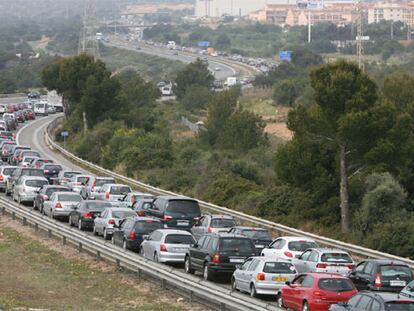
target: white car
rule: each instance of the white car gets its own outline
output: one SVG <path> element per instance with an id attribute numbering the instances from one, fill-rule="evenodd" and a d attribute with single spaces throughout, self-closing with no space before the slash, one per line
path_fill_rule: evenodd
<path id="1" fill-rule="evenodd" d="M 96 192 L 96 197 L 94 197 L 98 200 L 104 200 L 108 201 L 117 202 L 121 200 L 125 197 L 125 195 L 131 192 L 132 192 L 132 190 L 130 186 L 122 184 L 104 184 L 99 190 L 99 192 Z"/>
<path id="2" fill-rule="evenodd" d="M 96 235 L 103 235 L 104 239 L 107 240 L 112 236 L 114 229 L 115 224 L 119 225 L 120 221 L 129 217 L 133 217 L 137 216 L 136 212 L 129 208 L 107 207 L 99 216 L 94 219 L 94 223 L 93 232 Z M 107 204 L 111 204 L 108 201 Z"/>
<path id="3" fill-rule="evenodd" d="M 33 202 L 39 190 L 44 186 L 49 184 L 45 177 L 31 176 L 23 176 L 17 180 L 14 186 L 13 197 L 14 201 L 17 201 L 19 204 L 23 202 Z"/>
<path id="4" fill-rule="evenodd" d="M 274 240 L 268 247 L 263 249 L 261 253 L 262 256 L 266 256 L 274 258 L 278 258 L 290 260 L 297 258 L 305 251 L 310 248 L 317 248 L 318 246 L 314 240 L 304 237 L 285 236 L 287 237 L 281 237 Z"/>
<path id="5" fill-rule="evenodd" d="M 83 188 L 88 182 L 91 177 L 92 179 L 92 176 L 88 175 L 73 175 L 70 179 L 70 180 L 67 184 L 71 189 L 72 191 L 80 194 Z"/>

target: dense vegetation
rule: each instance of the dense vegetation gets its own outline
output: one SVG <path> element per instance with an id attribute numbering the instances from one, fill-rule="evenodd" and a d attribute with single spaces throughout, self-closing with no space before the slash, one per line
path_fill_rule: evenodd
<path id="1" fill-rule="evenodd" d="M 414 124 L 413 120 L 414 88 L 414 77 L 400 74 L 387 77 L 381 90 L 375 82 L 351 63 L 341 62 L 319 66 L 311 70 L 308 78 L 313 92 L 307 105 L 300 104 L 289 113 L 289 127 L 295 134 L 294 138 L 274 152 L 270 147 L 260 117 L 242 109 L 238 103 L 240 92 L 238 88 L 216 93 L 209 91 L 210 82 L 208 69 L 200 62 L 187 66 L 183 71 L 195 78 L 191 81 L 177 79 L 177 86 L 183 90 L 176 108 L 171 109 L 171 103 L 157 103 L 158 89 L 131 72 L 112 77 L 103 63 L 85 55 L 60 61 L 44 70 L 43 80 L 48 89 L 55 89 L 64 96 L 67 107 L 67 117 L 61 128 L 71 132 L 69 147 L 80 156 L 153 185 L 196 197 L 289 225 L 310 230 L 404 256 L 413 257 L 414 233 L 411 225 L 414 218 L 413 210 L 414 182 L 412 154 L 414 150 Z M 179 119 L 176 110 L 191 111 L 193 115 L 204 116 L 204 125 L 197 135 L 176 135 Z M 305 57 L 311 64 L 320 62 L 316 57 Z M 82 112 L 86 113 L 87 124 L 83 123 Z M 197 99 L 194 106 L 189 98 Z"/>

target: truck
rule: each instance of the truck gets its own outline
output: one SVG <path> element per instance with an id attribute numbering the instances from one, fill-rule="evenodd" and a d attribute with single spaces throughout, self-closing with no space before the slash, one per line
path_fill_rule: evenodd
<path id="1" fill-rule="evenodd" d="M 225 83 L 224 81 L 224 86 L 227 87 L 231 87 L 237 85 L 237 78 L 235 77 L 227 77 Z"/>
<path id="2" fill-rule="evenodd" d="M 175 41 L 168 41 L 167 46 L 168 49 L 172 49 L 171 50 L 176 48 L 176 44 Z"/>

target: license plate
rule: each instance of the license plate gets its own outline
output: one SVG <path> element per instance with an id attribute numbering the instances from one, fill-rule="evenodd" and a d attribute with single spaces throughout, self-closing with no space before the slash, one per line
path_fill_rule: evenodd
<path id="1" fill-rule="evenodd" d="M 186 248 L 174 248 L 174 251 L 178 253 L 183 252 L 187 251 L 186 250 Z"/>
<path id="2" fill-rule="evenodd" d="M 242 258 L 230 258 L 229 262 L 230 261 L 232 263 L 243 263 L 245 260 Z"/>
<path id="3" fill-rule="evenodd" d="M 264 248 L 264 245 L 255 245 L 256 248 Z"/>
<path id="4" fill-rule="evenodd" d="M 391 280 L 390 283 L 391 286 L 406 286 L 406 281 L 396 280 Z"/>
<path id="5" fill-rule="evenodd" d="M 177 223 L 178 226 L 187 226 L 189 225 L 189 221 L 183 220 L 178 220 Z"/>
<path id="6" fill-rule="evenodd" d="M 286 277 L 272 277 L 272 279 L 273 281 L 284 282 L 288 281 L 288 278 Z"/>

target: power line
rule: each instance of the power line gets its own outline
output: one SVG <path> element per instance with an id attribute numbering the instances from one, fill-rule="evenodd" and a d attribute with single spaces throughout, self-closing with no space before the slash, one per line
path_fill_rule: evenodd
<path id="1" fill-rule="evenodd" d="M 79 40 L 78 50 L 78 54 L 89 54 L 97 58 L 100 56 L 99 49 L 99 44 L 98 39 L 96 35 L 98 27 L 97 28 L 96 11 L 96 0 L 84 0 L 81 25 Z"/>

